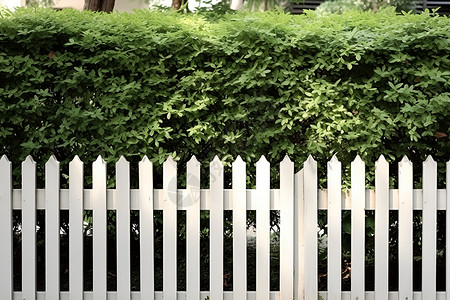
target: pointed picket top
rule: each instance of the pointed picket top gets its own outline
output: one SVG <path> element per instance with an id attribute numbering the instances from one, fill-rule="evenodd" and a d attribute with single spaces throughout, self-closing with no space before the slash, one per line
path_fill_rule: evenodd
<path id="1" fill-rule="evenodd" d="M 35 164 L 35 162 L 32 156 L 30 155 L 28 155 L 23 163 L 24 164 Z"/>
<path id="2" fill-rule="evenodd" d="M 242 156 L 238 155 L 235 160 L 232 164 L 233 166 L 238 165 L 240 165 L 245 164 L 245 163 L 241 157 Z"/>
<path id="3" fill-rule="evenodd" d="M 357 154 L 355 158 L 352 163 L 353 164 L 364 164 L 364 163 L 360 156 L 358 155 Z"/>
<path id="4" fill-rule="evenodd" d="M 197 159 L 195 156 L 196 155 L 192 155 L 191 159 L 187 162 L 187 165 L 193 167 L 201 166 L 201 164 Z"/>
<path id="5" fill-rule="evenodd" d="M 11 164 L 11 163 L 7 157 L 6 155 L 2 155 L 1 159 L 0 160 L 0 164 L 7 164 L 5 165 Z"/>
<path id="6" fill-rule="evenodd" d="M 281 163 L 282 164 L 292 163 L 292 162 L 288 155 L 285 155 L 285 156 Z"/>
<path id="7" fill-rule="evenodd" d="M 341 163 L 338 159 L 336 154 L 334 154 L 330 161 L 327 162 L 327 168 L 329 169 L 328 172 L 334 171 L 332 170 L 335 168 L 336 168 L 340 174 L 341 167 Z"/>
<path id="8" fill-rule="evenodd" d="M 264 155 L 262 155 L 259 160 L 258 160 L 256 164 L 257 166 L 259 165 L 263 165 L 270 164 L 267 159 L 266 159 Z"/>
<path id="9" fill-rule="evenodd" d="M 139 163 L 139 167 L 141 165 L 146 165 L 148 164 L 152 165 L 152 163 L 148 157 L 146 156 L 148 155 L 144 155 L 144 156 Z"/>
<path id="10" fill-rule="evenodd" d="M 380 164 L 387 164 L 387 161 L 383 155 L 381 154 L 378 159 L 375 163 L 376 166 Z"/>
<path id="11" fill-rule="evenodd" d="M 51 155 L 46 164 L 47 165 L 59 165 L 60 163 L 54 155 Z"/>
<path id="12" fill-rule="evenodd" d="M 334 163 L 339 163 L 340 161 L 338 159 L 336 154 L 334 154 L 329 162 L 329 163 L 336 164 Z"/>
<path id="13" fill-rule="evenodd" d="M 424 166 L 427 165 L 435 165 L 436 163 L 436 162 L 431 155 L 428 155 L 426 159 L 423 164 Z"/>
<path id="14" fill-rule="evenodd" d="M 127 166 L 129 166 L 129 161 L 127 161 L 127 160 L 122 154 L 116 164 L 118 166 L 122 165 Z"/>
<path id="15" fill-rule="evenodd" d="M 71 162 L 69 163 L 72 164 L 83 164 L 83 163 L 78 155 L 75 155 L 75 156 Z"/>
<path id="16" fill-rule="evenodd" d="M 176 162 L 171 155 L 167 158 L 167 159 L 163 164 L 163 166 L 171 166 L 175 168 L 176 168 L 177 164 Z"/>
<path id="17" fill-rule="evenodd" d="M 411 164 L 411 162 L 406 155 L 404 157 L 403 155 L 402 161 L 401 159 L 400 164 Z"/>
<path id="18" fill-rule="evenodd" d="M 312 155 L 309 155 L 306 161 L 304 162 L 304 166 L 308 165 L 317 166 L 317 162 L 313 157 Z"/>
<path id="19" fill-rule="evenodd" d="M 223 169 L 223 165 L 221 161 L 217 155 L 216 155 L 212 161 L 210 163 L 210 167 L 216 169 Z"/>
<path id="20" fill-rule="evenodd" d="M 106 164 L 105 160 L 103 159 L 101 155 L 100 154 L 97 158 L 97 160 L 92 164 Z"/>

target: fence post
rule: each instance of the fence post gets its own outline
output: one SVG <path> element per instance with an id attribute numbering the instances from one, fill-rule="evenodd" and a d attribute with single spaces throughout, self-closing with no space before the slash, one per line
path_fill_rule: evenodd
<path id="1" fill-rule="evenodd" d="M 223 300 L 223 229 L 224 231 L 223 222 L 224 215 L 223 208 L 223 187 L 224 183 L 223 170 L 223 165 L 216 155 L 214 159 L 210 164 L 210 300 Z"/>
<path id="2" fill-rule="evenodd" d="M 341 234 L 342 236 L 341 225 L 342 214 L 341 210 L 342 206 L 341 193 L 341 165 L 335 154 L 327 164 L 327 172 L 328 176 L 327 180 L 328 188 L 328 232 L 327 242 L 328 258 L 328 271 L 327 275 L 328 283 L 328 299 L 333 300 L 341 299 Z"/>
<path id="3" fill-rule="evenodd" d="M 117 298 L 121 300 L 130 299 L 131 295 L 130 262 L 130 187 L 130 168 L 129 163 L 122 155 L 116 165 L 116 207 L 117 205 L 116 222 L 117 248 Z"/>
<path id="4" fill-rule="evenodd" d="M 200 216 L 200 208 L 200 164 L 194 155 L 187 164 L 187 174 L 186 185 L 188 192 L 188 203 L 186 220 L 186 245 L 187 249 L 186 256 L 187 257 L 186 264 L 186 282 L 187 300 L 200 300 Z"/>
<path id="5" fill-rule="evenodd" d="M 388 299 L 389 267 L 389 165 L 383 156 L 380 156 L 375 165 L 375 216 L 375 274 L 374 278 L 375 282 L 375 300 L 384 300 Z"/>
<path id="6" fill-rule="evenodd" d="M 36 300 L 36 164 L 31 156 L 28 156 L 22 164 L 22 298 L 28 300 Z"/>
<path id="7" fill-rule="evenodd" d="M 437 179 L 437 165 L 431 156 L 428 156 L 426 160 L 423 164 L 423 203 L 422 226 L 423 230 L 422 241 L 422 299 L 432 300 L 436 300 L 436 265 L 437 243 L 436 233 L 437 231 Z"/>
<path id="8" fill-rule="evenodd" d="M 107 300 L 107 219 L 106 184 L 106 169 L 107 167 L 105 162 L 100 155 L 92 165 L 93 177 L 93 197 L 92 201 L 93 213 L 93 299 L 98 300 Z"/>
<path id="9" fill-rule="evenodd" d="M 294 196 L 294 164 L 287 155 L 280 164 L 280 244 L 280 300 L 290 300 L 293 298 L 294 288 L 293 280 L 294 274 Z"/>
<path id="10" fill-rule="evenodd" d="M 413 173 L 411 161 L 405 156 L 399 164 L 399 179 L 399 227 L 398 232 L 399 242 L 398 249 L 399 271 L 399 300 L 411 300 L 413 296 L 413 233 L 412 229 L 413 215 Z"/>
<path id="11" fill-rule="evenodd" d="M 294 299 L 299 300 L 304 300 L 305 290 L 305 267 L 304 246 L 305 248 L 304 239 L 304 188 L 303 184 L 304 180 L 304 169 L 295 174 L 294 181 L 294 229 L 295 227 L 294 236 Z"/>
<path id="12" fill-rule="evenodd" d="M 358 154 L 351 165 L 351 190 L 352 196 L 351 219 L 351 298 L 353 300 L 365 300 L 365 165 Z"/>
<path id="13" fill-rule="evenodd" d="M 270 296 L 270 164 L 264 156 L 261 156 L 260 160 L 256 164 L 256 179 L 257 201 L 256 220 L 257 224 L 256 237 L 256 299 L 261 300 L 269 300 Z"/>
<path id="14" fill-rule="evenodd" d="M 140 215 L 140 281 L 141 299 L 150 300 L 154 300 L 154 228 L 153 221 L 154 223 L 153 211 L 154 207 L 153 188 L 153 165 L 145 155 L 139 163 L 139 193 Z"/>
<path id="15" fill-rule="evenodd" d="M 232 176 L 233 200 L 233 290 L 234 300 L 247 300 L 247 242 L 246 227 L 247 215 L 246 182 L 246 164 L 239 155 L 233 164 Z"/>
<path id="16" fill-rule="evenodd" d="M 69 248 L 69 280 L 70 300 L 83 300 L 83 251 L 84 239 L 83 230 L 84 212 L 83 193 L 84 189 L 83 184 L 83 162 L 76 155 L 69 165 Z"/>
<path id="17" fill-rule="evenodd" d="M 0 235 L 2 238 L 0 245 L 0 264 L 2 267 L 2 271 L 0 271 L 0 299 L 12 300 L 13 294 L 13 239 L 12 232 L 13 228 L 12 213 L 12 168 L 11 163 L 4 154 L 0 160 Z"/>
<path id="18" fill-rule="evenodd" d="M 163 163 L 163 185 L 164 193 L 163 216 L 163 295 L 163 299 L 177 299 L 177 165 L 171 156 Z"/>
<path id="19" fill-rule="evenodd" d="M 310 155 L 304 165 L 304 232 L 305 248 L 304 252 L 305 260 L 305 300 L 318 299 L 318 272 L 317 270 L 318 266 L 317 225 L 317 211 L 318 207 L 317 188 L 317 163 Z"/>
<path id="20" fill-rule="evenodd" d="M 59 300 L 60 284 L 60 206 L 59 199 L 60 177 L 60 173 L 59 169 L 60 165 L 53 154 L 45 165 L 45 197 L 46 201 L 45 212 L 45 232 L 46 274 L 46 300 Z"/>

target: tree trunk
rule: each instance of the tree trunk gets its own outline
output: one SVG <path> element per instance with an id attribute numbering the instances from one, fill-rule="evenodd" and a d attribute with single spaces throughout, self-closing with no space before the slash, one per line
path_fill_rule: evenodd
<path id="1" fill-rule="evenodd" d="M 112 12 L 114 7 L 115 1 L 116 0 L 85 0 L 84 9 L 85 10 L 97 11 Z"/>

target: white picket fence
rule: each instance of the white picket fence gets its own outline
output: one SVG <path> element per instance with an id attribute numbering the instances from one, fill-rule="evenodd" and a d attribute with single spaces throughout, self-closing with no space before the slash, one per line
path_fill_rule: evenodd
<path id="1" fill-rule="evenodd" d="M 93 189 L 83 189 L 83 164 L 77 156 L 69 165 L 69 189 L 59 189 L 60 163 L 52 156 L 45 166 L 45 189 L 36 189 L 36 164 L 30 156 L 22 164 L 22 189 L 12 189 L 11 164 L 4 155 L 0 161 L 0 299 L 45 300 L 68 299 L 119 300 L 134 299 L 149 300 L 156 299 L 173 300 L 177 299 L 202 300 L 209 296 L 211 300 L 319 299 L 416 299 L 429 300 L 450 298 L 450 292 L 436 292 L 436 212 L 450 207 L 450 161 L 447 165 L 447 189 L 437 189 L 437 164 L 430 156 L 423 164 L 423 189 L 413 189 L 412 164 L 406 157 L 398 164 L 398 189 L 389 189 L 389 165 L 382 156 L 377 162 L 375 170 L 375 190 L 365 190 L 365 164 L 358 156 L 351 165 L 351 191 L 344 193 L 341 188 L 341 164 L 334 156 L 328 164 L 328 190 L 318 190 L 317 163 L 311 156 L 305 163 L 303 169 L 294 174 L 294 163 L 287 156 L 280 164 L 280 189 L 270 189 L 270 165 L 263 156 L 256 165 L 256 189 L 246 189 L 246 165 L 239 156 L 232 166 L 232 189 L 224 189 L 223 166 L 217 157 L 210 163 L 210 189 L 200 189 L 200 163 L 193 157 L 187 164 L 187 189 L 177 189 L 177 165 L 171 157 L 163 164 L 163 189 L 153 189 L 153 165 L 146 157 L 139 163 L 139 189 L 130 189 L 129 163 L 123 157 L 116 163 L 116 189 L 106 189 L 106 164 L 100 156 L 93 164 Z M 399 292 L 388 291 L 388 242 L 389 210 L 399 210 Z M 319 209 L 328 209 L 328 292 L 318 292 L 318 254 L 317 213 Z M 341 292 L 341 213 L 342 209 L 351 209 L 351 292 Z M 233 210 L 233 292 L 223 292 L 223 210 Z M 269 291 L 270 272 L 270 210 L 280 210 L 280 291 Z M 83 291 L 83 210 L 93 210 L 93 292 Z M 107 210 L 117 210 L 117 292 L 107 291 Z M 130 210 L 140 210 L 140 292 L 130 291 Z M 200 210 L 210 210 L 210 292 L 200 291 Z M 365 291 L 365 210 L 375 210 L 375 291 Z M 413 210 L 423 210 L 422 260 L 422 292 L 413 292 L 413 261 L 412 224 Z M 154 292 L 153 210 L 163 210 L 163 292 Z M 247 260 L 246 210 L 256 210 L 257 225 L 256 238 L 256 292 L 247 291 Z M 12 210 L 22 210 L 22 291 L 13 291 Z M 187 210 L 186 291 L 177 291 L 177 210 Z M 60 210 L 69 210 L 69 292 L 60 292 L 60 245 Z M 45 274 L 36 274 L 36 209 L 46 211 L 46 259 Z M 46 292 L 36 292 L 37 276 L 46 276 Z M 446 287 L 450 288 L 450 251 L 446 251 Z M 450 248 L 450 230 L 447 230 L 446 247 Z M 446 214 L 446 226 L 450 229 L 450 214 Z"/>

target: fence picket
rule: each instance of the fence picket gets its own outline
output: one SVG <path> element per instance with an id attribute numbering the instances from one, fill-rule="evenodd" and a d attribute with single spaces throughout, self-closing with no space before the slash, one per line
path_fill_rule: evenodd
<path id="1" fill-rule="evenodd" d="M 258 195 L 258 201 L 256 213 L 256 223 L 257 227 L 256 234 L 256 298 L 259 300 L 269 300 L 270 294 L 270 164 L 263 155 L 256 164 L 256 188 Z"/>
<path id="2" fill-rule="evenodd" d="M 210 164 L 210 242 L 210 300 L 223 300 L 223 231 L 223 220 L 224 216 L 223 209 L 223 184 L 224 179 L 223 174 L 223 166 L 217 155 Z"/>
<path id="3" fill-rule="evenodd" d="M 422 241 L 422 299 L 432 300 L 436 300 L 436 260 L 437 248 L 436 250 L 437 240 L 436 236 L 437 228 L 437 213 L 436 209 L 437 199 L 437 165 L 431 156 L 428 156 L 426 160 L 423 164 L 423 211 L 422 226 L 423 230 Z"/>
<path id="4" fill-rule="evenodd" d="M 70 300 L 83 300 L 83 247 L 84 243 L 83 230 L 84 211 L 83 196 L 83 178 L 84 168 L 83 162 L 82 162 L 77 155 L 69 164 L 69 280 Z"/>
<path id="5" fill-rule="evenodd" d="M 305 288 L 304 284 L 305 276 L 305 271 L 304 267 L 305 263 L 304 250 L 305 245 L 304 244 L 304 188 L 303 184 L 304 178 L 304 173 L 303 169 L 295 174 L 294 181 L 294 190 L 295 192 L 294 197 L 295 201 L 294 212 L 294 270 L 294 298 L 300 300 L 305 300 L 304 296 Z"/>
<path id="6" fill-rule="evenodd" d="M 293 281 L 294 269 L 294 164 L 287 155 L 280 164 L 280 300 L 289 300 L 293 298 L 294 285 Z"/>
<path id="7" fill-rule="evenodd" d="M 139 163 L 139 191 L 140 221 L 140 279 L 141 299 L 152 300 L 154 299 L 154 235 L 153 215 L 154 202 L 153 195 L 153 165 L 145 155 L 144 157 Z"/>
<path id="8" fill-rule="evenodd" d="M 317 196 L 317 163 L 310 155 L 304 165 L 304 239 L 305 247 L 304 251 L 305 259 L 305 299 L 316 299 L 318 296 L 318 257 L 317 218 L 318 199 Z"/>
<path id="9" fill-rule="evenodd" d="M 239 155 L 233 164 L 232 168 L 233 208 L 233 282 L 234 300 L 247 300 L 247 239 L 246 226 L 247 222 L 246 189 L 246 164 Z"/>
<path id="10" fill-rule="evenodd" d="M 358 154 L 351 165 L 351 188 L 352 198 L 351 221 L 351 284 L 351 300 L 365 300 L 365 165 Z"/>
<path id="11" fill-rule="evenodd" d="M 106 179 L 106 164 L 100 155 L 92 165 L 93 177 L 93 298 L 96 300 L 107 300 L 107 224 Z"/>
<path id="12" fill-rule="evenodd" d="M 389 165 L 382 155 L 375 164 L 375 203 L 376 208 L 375 217 L 375 300 L 384 300 L 388 299 L 389 257 Z"/>
<path id="13" fill-rule="evenodd" d="M 399 164 L 398 176 L 399 186 L 399 224 L 398 235 L 399 239 L 398 250 L 399 255 L 398 259 L 399 263 L 399 299 L 413 299 L 413 245 L 412 241 L 413 235 L 412 227 L 413 217 L 412 211 L 413 197 L 413 173 L 411 161 L 405 156 Z"/>
<path id="14" fill-rule="evenodd" d="M 340 299 L 341 295 L 341 218 L 341 209 L 342 205 L 341 194 L 341 165 L 335 154 L 327 164 L 327 172 L 328 176 L 327 180 L 328 184 L 328 232 L 327 230 L 328 236 L 328 274 L 327 278 L 328 280 L 328 299 L 333 300 Z"/>
<path id="15" fill-rule="evenodd" d="M 22 164 L 22 298 L 29 300 L 36 300 L 36 164 L 31 156 L 27 156 L 26 160 Z"/>
<path id="16" fill-rule="evenodd" d="M 59 163 L 53 154 L 45 165 L 45 196 L 46 200 L 45 219 L 45 233 L 46 273 L 46 300 L 59 300 L 60 282 L 60 215 L 59 198 L 60 178 Z"/>
<path id="17" fill-rule="evenodd" d="M 0 248 L 0 265 L 2 266 L 2 270 L 0 273 L 0 299 L 12 300 L 13 294 L 13 261 L 12 226 L 13 226 L 12 217 L 12 164 L 4 154 L 0 160 L 0 235 L 1 239 Z"/>
<path id="18" fill-rule="evenodd" d="M 117 209 L 116 218 L 117 222 L 116 224 L 117 234 L 117 247 L 117 295 L 118 299 L 123 300 L 130 299 L 131 295 L 130 258 L 130 176 L 130 168 L 129 163 L 122 155 L 116 165 L 116 189 L 117 196 L 116 201 Z"/>
<path id="19" fill-rule="evenodd" d="M 186 244 L 187 250 L 186 259 L 187 257 L 186 266 L 187 273 L 186 282 L 187 300 L 200 300 L 200 164 L 194 155 L 190 160 L 187 164 L 187 175 L 186 186 L 188 190 L 189 204 L 186 214 Z"/>
<path id="20" fill-rule="evenodd" d="M 164 194 L 163 217 L 163 299 L 176 299 L 177 295 L 177 165 L 171 156 L 164 162 L 163 169 L 163 184 Z"/>

